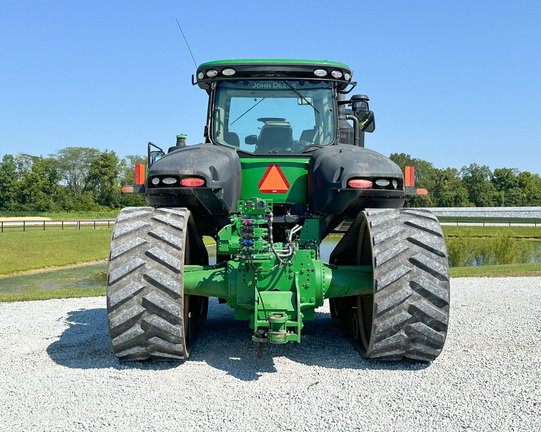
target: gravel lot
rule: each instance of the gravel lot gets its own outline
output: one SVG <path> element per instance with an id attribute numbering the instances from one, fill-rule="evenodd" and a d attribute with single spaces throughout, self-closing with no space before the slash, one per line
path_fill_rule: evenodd
<path id="1" fill-rule="evenodd" d="M 327 308 L 321 308 L 315 321 L 306 323 L 303 344 L 266 347 L 263 360 L 257 360 L 247 323 L 234 321 L 232 310 L 211 300 L 208 319 L 188 361 L 183 364 L 144 363 L 120 364 L 110 351 L 106 322 L 105 298 L 74 299 L 0 304 L 0 333 L 3 339 L 0 349 L 0 431 L 169 431 L 362 430 L 411 430 L 541 431 L 541 346 L 541 282 L 539 278 L 453 279 L 450 329 L 444 353 L 430 365 L 412 363 L 392 364 L 363 360 L 331 323 Z"/>

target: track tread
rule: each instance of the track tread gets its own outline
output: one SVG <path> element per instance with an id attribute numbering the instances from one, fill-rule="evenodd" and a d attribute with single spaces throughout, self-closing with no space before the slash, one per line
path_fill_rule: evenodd
<path id="1" fill-rule="evenodd" d="M 354 304 L 362 323 L 367 305 L 371 314 L 364 317 L 369 322 L 362 325 L 366 328 L 365 338 L 357 338 L 364 343 L 364 357 L 388 361 L 408 359 L 425 362 L 434 360 L 442 351 L 448 327 L 450 282 L 447 253 L 443 234 L 437 218 L 428 211 L 413 209 L 368 209 L 363 212 L 365 220 L 364 226 L 369 237 L 374 278 L 373 301 L 358 307 L 353 303 L 342 302 L 347 306 L 341 308 L 338 316 L 342 321 L 342 328 L 346 329 L 347 316 Z M 357 263 L 362 261 L 358 254 Z M 357 253 L 366 253 L 363 245 L 363 250 Z"/>
<path id="2" fill-rule="evenodd" d="M 149 281 L 153 285 L 163 289 L 165 289 L 177 296 L 180 296 L 182 288 L 180 283 L 176 280 L 166 275 L 165 273 L 155 269 L 152 269 L 144 274 L 145 279 Z"/>
<path id="3" fill-rule="evenodd" d="M 136 237 L 126 242 L 121 244 L 110 251 L 110 259 L 113 259 L 139 246 L 143 245 L 146 241 L 140 237 Z"/>
<path id="4" fill-rule="evenodd" d="M 388 249 L 379 254 L 375 259 L 375 265 L 380 266 L 389 260 L 394 259 L 404 251 L 408 250 L 408 246 L 404 241 L 399 243 L 392 246 Z"/>
<path id="5" fill-rule="evenodd" d="M 146 251 L 147 255 L 151 258 L 170 268 L 172 270 L 176 272 L 180 271 L 181 263 L 179 259 L 172 255 L 168 253 L 160 247 L 154 247 Z"/>
<path id="6" fill-rule="evenodd" d="M 111 307 L 115 307 L 120 303 L 128 300 L 143 289 L 145 285 L 135 282 L 131 282 L 125 287 L 111 295 L 109 299 L 109 303 Z"/>
<path id="7" fill-rule="evenodd" d="M 113 232 L 109 260 L 107 296 L 107 308 L 109 332 L 112 348 L 117 357 L 123 360 L 138 361 L 150 359 L 171 361 L 184 360 L 188 355 L 188 347 L 186 343 L 184 320 L 184 300 L 182 280 L 189 213 L 186 209 L 156 209 L 148 207 L 124 208 L 117 218 Z"/>
<path id="8" fill-rule="evenodd" d="M 109 284 L 113 284 L 129 275 L 140 267 L 145 265 L 145 261 L 139 257 L 135 257 L 130 260 L 122 265 L 116 268 L 109 272 L 108 280 Z"/>

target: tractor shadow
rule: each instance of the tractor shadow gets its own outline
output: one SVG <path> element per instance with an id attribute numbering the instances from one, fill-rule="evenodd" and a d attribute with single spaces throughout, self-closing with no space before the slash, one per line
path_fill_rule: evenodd
<path id="1" fill-rule="evenodd" d="M 251 339 L 252 332 L 245 321 L 235 321 L 233 311 L 227 305 L 219 304 L 217 299 L 210 299 L 208 317 L 202 327 L 199 335 L 193 344 L 188 362 L 192 361 L 203 362 L 242 381 L 257 381 L 263 374 L 278 372 L 275 359 L 282 358 L 300 364 L 335 369 L 416 371 L 427 368 L 430 363 L 406 362 L 384 362 L 364 359 L 333 324 L 328 313 L 316 312 L 315 320 L 306 322 L 303 331 L 301 344 L 293 343 L 282 345 L 265 344 L 262 359 L 256 357 L 257 346 Z M 62 334 L 58 340 L 49 345 L 47 352 L 51 359 L 59 365 L 76 369 L 92 369 L 111 368 L 121 370 L 131 369 L 152 370 L 165 370 L 177 368 L 183 362 L 120 362 L 112 352 L 108 334 L 106 308 L 74 310 L 63 319 L 69 326 Z"/>
<path id="2" fill-rule="evenodd" d="M 94 309 L 82 309 L 69 312 L 67 318 L 62 318 L 69 326 L 62 334 L 59 339 L 48 346 L 47 351 L 50 358 L 57 364 L 74 369 L 107 369 L 111 368 L 121 370 L 131 369 L 154 370 L 164 370 L 176 367 L 182 362 L 120 362 L 112 352 L 107 327 L 107 313 L 105 308 L 98 308 Z"/>
<path id="3" fill-rule="evenodd" d="M 246 321 L 235 321 L 233 311 L 225 305 L 220 305 L 212 299 L 209 303 L 209 313 L 191 353 L 189 361 L 201 361 L 238 379 L 245 381 L 258 380 L 262 374 L 277 372 L 275 359 L 280 357 L 299 364 L 334 369 L 417 371 L 428 367 L 430 363 L 408 362 L 387 362 L 364 359 L 333 323 L 329 313 L 316 312 L 315 320 L 306 322 L 303 330 L 301 343 L 291 343 L 283 345 L 264 344 L 263 358 L 257 359 L 257 345 L 251 340 L 252 332 Z"/>

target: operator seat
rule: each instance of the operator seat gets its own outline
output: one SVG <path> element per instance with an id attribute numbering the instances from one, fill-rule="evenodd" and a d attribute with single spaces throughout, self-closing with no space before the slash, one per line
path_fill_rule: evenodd
<path id="1" fill-rule="evenodd" d="M 240 147 L 240 142 L 239 138 L 237 134 L 233 132 L 224 132 L 224 139 L 226 143 L 237 148 Z"/>
<path id="2" fill-rule="evenodd" d="M 264 124 L 258 138 L 255 153 L 269 153 L 277 150 L 281 152 L 286 151 L 291 151 L 293 144 L 292 128 L 289 122 L 281 121 L 269 121 Z"/>

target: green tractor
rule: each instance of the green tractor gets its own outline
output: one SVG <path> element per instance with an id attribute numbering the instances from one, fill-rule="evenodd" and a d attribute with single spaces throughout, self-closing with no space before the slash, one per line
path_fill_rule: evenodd
<path id="1" fill-rule="evenodd" d="M 209 94 L 208 112 L 203 143 L 186 147 L 185 136 L 177 136 L 177 143 L 166 152 L 149 143 L 148 166 L 145 182 L 124 188 L 124 192 L 143 193 L 149 206 L 126 208 L 119 213 L 112 235 L 108 268 L 107 309 L 109 332 L 113 351 L 120 360 L 185 360 L 208 309 L 208 297 L 214 297 L 234 309 L 235 319 L 248 321 L 259 356 L 264 343 L 300 342 L 305 321 L 314 319 L 315 310 L 329 298 L 332 318 L 366 359 L 433 361 L 443 349 L 448 324 L 450 283 L 446 245 L 439 222 L 429 211 L 403 208 L 405 195 L 423 192 L 414 188 L 396 164 L 380 154 L 364 147 L 364 135 L 376 128 L 366 95 L 347 96 L 354 86 L 351 69 L 344 64 L 326 61 L 288 60 L 226 60 L 201 64 L 191 81 Z M 321 241 L 344 225 L 348 227 L 326 262 L 320 258 Z M 216 243 L 216 259 L 212 266 L 202 236 L 212 237 Z"/>

